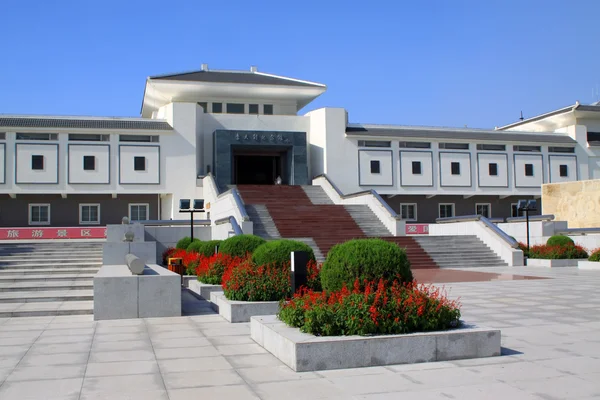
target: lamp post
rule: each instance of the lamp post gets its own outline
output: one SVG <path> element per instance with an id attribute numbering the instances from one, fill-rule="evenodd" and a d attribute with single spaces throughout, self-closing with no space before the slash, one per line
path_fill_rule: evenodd
<path id="1" fill-rule="evenodd" d="M 194 239 L 194 217 L 193 219 L 194 212 L 204 212 L 204 199 L 194 199 L 192 207 L 191 199 L 180 199 L 180 207 L 179 213 L 190 213 L 190 222 L 191 230 L 190 237 L 193 242 Z"/>
<path id="2" fill-rule="evenodd" d="M 518 211 L 522 211 L 525 212 L 526 220 L 526 225 L 527 245 L 527 250 L 529 254 L 530 245 L 529 224 L 529 211 L 537 211 L 537 201 L 532 199 L 533 200 L 518 200 L 517 207 Z"/>

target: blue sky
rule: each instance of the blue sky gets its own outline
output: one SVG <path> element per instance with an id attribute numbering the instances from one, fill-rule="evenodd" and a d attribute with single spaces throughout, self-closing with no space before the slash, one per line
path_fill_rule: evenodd
<path id="1" fill-rule="evenodd" d="M 592 89 L 600 87 L 600 48 L 598 40 L 599 0 L 497 0 L 345 1 L 329 0 L 293 2 L 280 1 L 111 1 L 50 1 L 4 0 L 1 5 L 0 113 L 120 116 L 138 116 L 146 76 L 198 69 L 203 62 L 216 69 L 246 69 L 255 64 L 261 71 L 325 83 L 329 90 L 305 110 L 329 106 L 347 108 L 351 122 L 444 126 L 495 127 L 517 120 L 521 109 L 527 117 L 579 102 L 588 103 L 598 99 Z"/>

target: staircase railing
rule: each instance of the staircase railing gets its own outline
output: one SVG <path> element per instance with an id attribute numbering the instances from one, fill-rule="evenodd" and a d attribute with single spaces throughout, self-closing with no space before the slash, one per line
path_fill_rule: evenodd
<path id="1" fill-rule="evenodd" d="M 475 235 L 494 251 L 501 259 L 511 266 L 524 266 L 523 253 L 519 248 L 518 242 L 493 223 L 487 218 L 480 215 L 469 215 L 467 216 L 461 216 L 436 219 L 436 224 L 430 224 L 429 229 L 429 236 L 436 236 L 450 235 L 455 236 L 464 236 Z"/>
<path id="2" fill-rule="evenodd" d="M 234 217 L 232 216 L 228 216 L 230 217 L 225 217 L 218 220 L 214 221 L 215 225 L 221 225 L 229 223 L 235 235 L 240 235 L 244 233 Z"/>
<path id="3" fill-rule="evenodd" d="M 356 204 L 367 205 L 394 236 L 402 236 L 406 234 L 405 229 L 405 222 L 381 197 L 376 191 L 370 190 L 344 195 L 339 188 L 324 174 L 313 178 L 313 184 L 321 186 L 326 193 L 332 200 L 336 204 Z"/>
<path id="4" fill-rule="evenodd" d="M 248 231 L 244 233 L 252 233 L 252 225 L 249 217 L 246 211 L 245 206 L 236 188 L 233 188 L 221 194 L 212 174 L 208 173 L 203 179 L 203 183 L 205 190 L 205 199 L 210 205 L 210 214 L 213 226 L 218 221 L 232 217 L 236 220 L 236 224 L 241 231 Z"/>

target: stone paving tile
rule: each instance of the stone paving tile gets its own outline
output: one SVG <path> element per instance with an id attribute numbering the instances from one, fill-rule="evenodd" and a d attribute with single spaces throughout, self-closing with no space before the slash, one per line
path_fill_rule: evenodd
<path id="1" fill-rule="evenodd" d="M 62 365 L 40 366 L 29 367 L 27 366 L 17 366 L 11 374 L 6 378 L 6 382 L 21 381 L 44 380 L 49 379 L 53 380 L 57 379 L 76 378 L 83 378 L 86 368 L 86 364 L 78 364 L 74 365 Z"/>
<path id="2" fill-rule="evenodd" d="M 248 336 L 224 336 L 220 337 L 213 337 L 208 339 L 212 345 L 217 346 L 232 345 L 245 344 L 249 344 L 256 343 Z"/>
<path id="3" fill-rule="evenodd" d="M 263 354 L 268 353 L 263 347 L 255 343 L 249 344 L 229 345 L 221 346 L 217 346 L 218 353 L 228 356 L 236 355 Z"/>
<path id="4" fill-rule="evenodd" d="M 128 361 L 138 361 L 155 360 L 154 352 L 150 349 L 145 350 L 140 350 L 118 351 L 92 351 L 89 355 L 89 362 L 92 363 L 111 362 Z"/>
<path id="5" fill-rule="evenodd" d="M 95 335 L 94 340 L 100 342 L 116 342 L 138 340 L 150 338 L 147 332 L 142 333 L 117 333 L 113 334 L 105 333 L 104 334 L 100 333 Z"/>
<path id="6" fill-rule="evenodd" d="M 145 350 L 152 351 L 152 343 L 148 340 L 130 340 L 128 341 L 116 341 L 118 342 L 110 341 L 104 342 L 94 341 L 91 347 L 92 352 L 119 351 Z"/>
<path id="7" fill-rule="evenodd" d="M 78 400 L 170 400 L 166 390 L 157 390 L 155 391 L 145 391 L 125 393 L 123 394 L 113 392 L 109 392 L 108 394 L 104 392 L 83 394 Z"/>
<path id="8" fill-rule="evenodd" d="M 322 377 L 314 372 L 295 372 L 286 366 L 276 366 L 274 367 L 260 367 L 237 369 L 237 373 L 247 382 L 251 384 L 282 381 L 305 380 L 318 379 Z"/>
<path id="9" fill-rule="evenodd" d="M 238 355 L 226 357 L 229 363 L 236 368 L 264 367 L 284 365 L 281 361 L 270 353 L 264 354 Z"/>
<path id="10" fill-rule="evenodd" d="M 115 376 L 146 374 L 156 374 L 161 372 L 159 369 L 158 363 L 154 360 L 145 360 L 143 361 L 133 361 L 111 362 L 89 362 L 87 365 L 87 369 L 84 376 L 88 377 Z"/>
<path id="11" fill-rule="evenodd" d="M 42 344 L 46 345 L 53 344 L 64 344 L 86 342 L 91 342 L 94 336 L 93 333 L 83 335 L 73 335 L 55 336 L 57 335 L 45 336 L 41 335 L 36 341 L 36 344 Z"/>
<path id="12" fill-rule="evenodd" d="M 288 400 L 325 399 L 348 399 L 348 392 L 342 387 L 324 379 L 318 379 L 320 380 L 298 381 L 272 382 L 252 385 L 252 388 L 259 397 L 263 400 L 279 400 L 283 399 Z"/>
<path id="13" fill-rule="evenodd" d="M 156 349 L 178 348 L 194 346 L 195 347 L 212 346 L 213 344 L 210 340 L 203 336 L 198 338 L 188 338 L 166 339 L 156 339 L 152 338 L 151 345 Z"/>
<path id="14" fill-rule="evenodd" d="M 247 385 L 232 385 L 230 386 L 219 386 L 195 388 L 177 389 L 168 390 L 169 399 L 172 400 L 209 399 L 256 400 L 260 399 Z M 280 399 L 287 398 L 285 397 L 281 397 Z"/>
<path id="15" fill-rule="evenodd" d="M 23 358 L 19 364 L 19 366 L 35 366 L 68 365 L 86 364 L 88 361 L 89 351 L 84 353 L 67 353 L 45 354 L 33 354 L 27 353 Z"/>
<path id="16" fill-rule="evenodd" d="M 226 370 L 204 371 L 201 374 L 195 371 L 187 372 L 163 373 L 164 384 L 168 390 L 175 389 L 210 386 L 219 386 L 244 384 L 244 382 L 240 375 L 233 370 L 225 369 Z"/>
<path id="17" fill-rule="evenodd" d="M 195 357 L 199 358 L 206 357 L 214 357 L 220 355 L 217 349 L 212 346 L 204 346 L 200 347 L 190 347 L 172 348 L 154 349 L 154 351 L 158 360 L 174 359 Z"/>
<path id="18" fill-rule="evenodd" d="M 46 355 L 50 354 L 71 353 L 80 353 L 89 352 L 92 344 L 91 340 L 87 342 L 68 343 L 52 344 L 43 344 L 35 343 L 30 349 L 27 355 Z"/>
<path id="19" fill-rule="evenodd" d="M 161 373 L 167 373 L 185 372 L 230 369 L 234 367 L 229 363 L 225 357 L 219 356 L 214 357 L 194 358 L 182 358 L 159 360 L 158 363 Z"/>
<path id="20" fill-rule="evenodd" d="M 510 382 L 506 382 L 510 385 L 531 394 L 535 394 L 548 399 L 578 399 L 585 396 L 593 396 L 600 397 L 600 385 L 596 382 L 591 382 L 576 376 L 564 375 L 565 376 L 541 379 L 530 379 Z"/>
<path id="21" fill-rule="evenodd" d="M 5 400 L 34 400 L 45 399 L 78 399 L 82 384 L 83 378 L 73 378 L 69 379 L 43 380 L 35 380 L 6 382 L 0 386 L 0 399 Z"/>
<path id="22" fill-rule="evenodd" d="M 85 377 L 83 381 L 83 385 L 81 389 L 81 395 L 84 396 L 93 394 L 100 395 L 111 395 L 116 394 L 123 395 L 132 393 L 149 392 L 157 392 L 164 391 L 165 389 L 161 375 L 157 373 L 153 374 L 146 374 L 119 376 Z"/>

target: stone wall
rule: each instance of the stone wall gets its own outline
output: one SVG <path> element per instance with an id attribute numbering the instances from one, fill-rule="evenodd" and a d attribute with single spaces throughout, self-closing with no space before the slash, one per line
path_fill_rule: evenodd
<path id="1" fill-rule="evenodd" d="M 543 214 L 551 214 L 555 215 L 555 220 L 560 221 L 567 221 L 569 228 L 579 228 L 600 227 L 600 179 L 594 180 L 578 181 L 543 185 L 542 190 L 542 202 Z"/>

